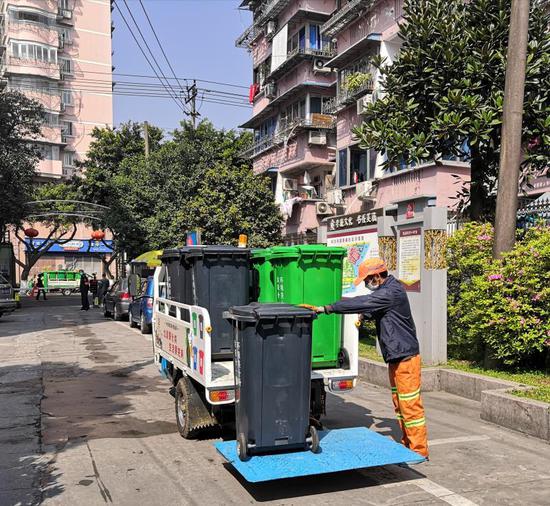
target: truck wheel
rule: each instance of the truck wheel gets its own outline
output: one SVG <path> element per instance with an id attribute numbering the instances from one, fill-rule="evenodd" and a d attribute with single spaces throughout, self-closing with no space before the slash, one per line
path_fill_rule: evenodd
<path id="1" fill-rule="evenodd" d="M 72 292 L 72 290 L 68 289 L 64 289 L 63 291 L 62 289 L 62 294 L 65 296 L 70 296 Z"/>
<path id="2" fill-rule="evenodd" d="M 205 399 L 200 394 L 197 388 L 189 377 L 185 375 L 179 379 L 175 389 L 175 403 L 176 419 L 179 432 L 181 436 L 187 439 L 192 439 L 201 431 L 217 425 L 217 420 L 212 416 L 207 407 Z M 199 389 L 204 387 L 198 386 Z"/>
<path id="3" fill-rule="evenodd" d="M 152 333 L 152 329 L 150 324 L 147 324 L 145 317 L 145 316 L 142 312 L 140 320 L 140 329 L 142 334 L 150 334 Z"/>
<path id="4" fill-rule="evenodd" d="M 310 426 L 311 446 L 310 448 L 313 453 L 318 453 L 320 448 L 319 437 L 317 430 L 314 426 Z"/>
<path id="5" fill-rule="evenodd" d="M 239 458 L 241 461 L 245 461 L 249 459 L 248 452 L 248 447 L 246 438 L 244 434 L 240 433 L 237 438 L 237 451 Z"/>

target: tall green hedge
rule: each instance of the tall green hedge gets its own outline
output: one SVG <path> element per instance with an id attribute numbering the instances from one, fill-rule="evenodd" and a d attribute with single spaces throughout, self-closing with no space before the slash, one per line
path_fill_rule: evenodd
<path id="1" fill-rule="evenodd" d="M 449 324 L 448 328 L 450 357 L 479 360 L 488 356 L 505 366 L 522 366 L 539 367 L 549 363 L 550 349 L 550 228 L 540 226 L 529 229 L 522 238 L 518 240 L 513 250 L 503 256 L 501 260 L 492 260 L 493 228 L 487 224 L 469 223 L 451 237 L 448 246 Z"/>

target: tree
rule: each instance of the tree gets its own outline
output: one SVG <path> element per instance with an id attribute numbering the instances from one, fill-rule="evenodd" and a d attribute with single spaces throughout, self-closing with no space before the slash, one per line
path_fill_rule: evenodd
<path id="1" fill-rule="evenodd" d="M 133 122 L 121 124 L 118 128 L 94 128 L 92 132 L 92 140 L 85 159 L 79 165 L 86 176 L 77 180 L 79 198 L 85 201 L 109 207 L 109 211 L 105 216 L 104 222 L 97 224 L 112 231 L 117 250 L 125 250 L 132 251 L 143 248 L 143 232 L 139 226 L 138 220 L 139 216 L 132 213 L 126 213 L 124 208 L 119 205 L 120 192 L 115 182 L 121 173 L 130 169 L 122 163 L 131 159 L 143 157 L 145 146 L 141 124 Z M 149 148 L 152 153 L 159 148 L 163 135 L 161 129 L 149 126 Z M 116 258 L 116 252 L 111 261 Z"/>
<path id="2" fill-rule="evenodd" d="M 35 175 L 35 168 L 40 158 L 39 151 L 28 141 L 38 137 L 43 121 L 43 108 L 39 103 L 18 92 L 8 91 L 0 94 L 0 237 L 3 237 L 6 226 L 20 224 L 25 217 L 26 210 L 24 203 L 28 201 L 33 191 L 33 179 Z"/>
<path id="3" fill-rule="evenodd" d="M 471 163 L 471 187 L 460 194 L 468 206 L 471 219 L 491 217 L 494 210 L 494 194 L 500 151 L 502 109 L 505 77 L 507 40 L 510 14 L 510 0 L 407 0 L 404 7 L 405 21 L 400 30 L 404 45 L 391 67 L 377 57 L 374 63 L 381 73 L 385 95 L 369 107 L 363 124 L 354 131 L 360 138 L 364 147 L 373 148 L 387 155 L 386 168 L 398 166 L 400 162 L 415 163 L 433 159 L 439 162 L 445 154 L 466 157 Z M 535 0 L 531 7 L 523 135 L 524 152 L 523 177 L 527 178 L 547 167 L 550 157 L 550 74 L 547 69 L 550 61 L 550 17 L 539 0 Z"/>
<path id="4" fill-rule="evenodd" d="M 137 254 L 145 248 L 162 248 L 184 243 L 186 230 L 201 228 L 203 240 L 207 243 L 217 243 L 230 244 L 236 242 L 239 233 L 248 233 L 252 244 L 258 246 L 271 244 L 278 241 L 281 223 L 280 218 L 267 182 L 264 178 L 254 176 L 250 166 L 239 157 L 239 153 L 251 144 L 250 134 L 215 129 L 209 121 L 202 121 L 194 131 L 187 122 L 174 132 L 173 140 L 164 143 L 146 159 L 142 156 L 128 158 L 113 183 L 117 190 L 117 202 L 120 216 L 134 216 L 132 233 L 141 240 L 135 246 Z"/>
<path id="5" fill-rule="evenodd" d="M 71 215 L 77 212 L 75 204 L 70 201 L 77 199 L 78 195 L 75 186 L 70 183 L 54 183 L 46 185 L 34 187 L 33 204 L 26 202 L 27 216 L 31 222 L 38 221 L 46 225 L 50 229 L 47 237 L 37 246 L 23 236 L 20 224 L 15 227 L 15 235 L 20 242 L 25 245 L 26 251 L 25 260 L 16 259 L 16 263 L 22 267 L 21 280 L 26 281 L 32 268 L 44 254 L 48 253 L 55 244 L 65 244 L 75 237 L 77 230 L 78 217 Z"/>

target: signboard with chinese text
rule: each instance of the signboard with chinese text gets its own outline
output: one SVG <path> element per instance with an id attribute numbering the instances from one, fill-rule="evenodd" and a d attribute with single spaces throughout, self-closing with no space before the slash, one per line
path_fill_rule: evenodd
<path id="1" fill-rule="evenodd" d="M 368 293 L 363 284 L 356 287 L 353 283 L 358 274 L 358 267 L 365 259 L 378 256 L 378 237 L 376 225 L 377 218 L 375 213 L 357 213 L 348 215 L 330 218 L 328 222 L 327 245 L 347 248 L 347 254 L 343 262 L 343 297 L 352 297 Z"/>
<path id="2" fill-rule="evenodd" d="M 406 291 L 420 292 L 421 280 L 421 266 L 422 244 L 422 232 L 420 227 L 414 228 L 401 229 L 399 232 L 398 255 L 398 278 L 404 284 Z"/>
<path id="3" fill-rule="evenodd" d="M 108 254 L 113 252 L 113 240 L 105 240 L 99 241 L 83 239 L 74 239 L 63 243 L 59 243 L 55 242 L 47 251 L 49 253 L 101 253 Z M 28 238 L 25 240 L 28 251 L 30 243 L 34 249 L 44 249 L 47 245 L 54 241 L 48 241 L 44 238 Z"/>

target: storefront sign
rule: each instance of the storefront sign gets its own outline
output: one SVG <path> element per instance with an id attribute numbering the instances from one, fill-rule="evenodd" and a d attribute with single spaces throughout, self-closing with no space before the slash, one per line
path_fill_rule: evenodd
<path id="1" fill-rule="evenodd" d="M 107 240 L 99 241 L 83 239 L 76 239 L 61 243 L 55 243 L 48 249 L 47 253 L 105 253 L 103 254 L 113 253 L 113 248 L 112 240 Z M 29 243 L 35 249 L 41 250 L 45 248 L 48 243 L 47 239 L 43 238 L 36 238 L 32 239 L 26 239 L 27 247 L 27 252 L 29 249 Z"/>
<path id="2" fill-rule="evenodd" d="M 327 220 L 329 233 L 340 230 L 344 230 L 368 226 L 369 225 L 375 225 L 377 222 L 377 218 L 376 213 L 371 212 L 365 213 L 363 212 L 340 216 L 336 216 Z"/>
<path id="3" fill-rule="evenodd" d="M 422 236 L 421 227 L 404 229 L 400 230 L 399 234 L 398 255 L 398 276 L 400 280 L 404 285 L 407 291 L 420 292 L 421 266 L 421 242 Z"/>

